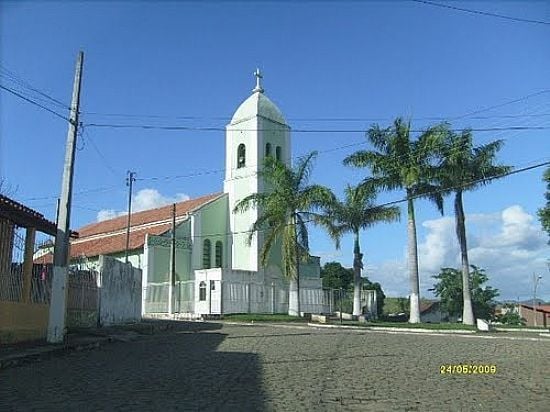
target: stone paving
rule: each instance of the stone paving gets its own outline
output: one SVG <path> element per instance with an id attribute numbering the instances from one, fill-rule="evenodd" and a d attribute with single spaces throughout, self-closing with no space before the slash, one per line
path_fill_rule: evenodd
<path id="1" fill-rule="evenodd" d="M 447 335 L 439 336 L 344 330 L 320 330 L 304 327 L 246 326 L 203 323 L 193 327 L 167 334 L 146 336 L 130 342 L 116 342 L 93 350 L 76 352 L 0 371 L 0 411 L 99 411 L 177 410 L 268 411 L 388 411 L 397 410 L 420 411 L 472 410 L 489 411 L 548 411 L 550 403 L 550 341 L 488 339 Z M 440 375 L 440 364 L 496 364 L 498 373 L 485 375 Z"/>

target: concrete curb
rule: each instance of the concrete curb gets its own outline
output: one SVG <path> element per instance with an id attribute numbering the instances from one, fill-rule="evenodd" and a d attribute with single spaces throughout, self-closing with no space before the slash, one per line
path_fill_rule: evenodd
<path id="1" fill-rule="evenodd" d="M 449 334 L 474 334 L 477 332 L 473 330 L 439 330 L 433 329 L 413 328 L 389 327 L 367 326 L 338 325 L 318 324 L 312 323 L 308 323 L 309 327 L 310 326 L 325 328 L 339 328 L 344 329 L 367 330 L 389 332 L 398 332 L 421 333 L 426 333 Z"/>
<path id="2" fill-rule="evenodd" d="M 119 328 L 109 327 L 97 330 L 93 329 L 88 330 L 84 329 L 81 331 L 87 335 L 75 338 L 80 341 L 66 344 L 54 344 L 28 348 L 19 351 L 21 352 L 4 355 L 0 355 L 0 370 L 1 370 L 27 363 L 39 361 L 48 357 L 76 351 L 80 351 L 94 349 L 106 344 L 114 342 L 127 342 L 135 340 L 140 336 L 153 335 L 158 333 L 168 332 L 174 330 L 173 325 L 167 324 L 161 324 L 157 325 L 145 323 L 131 325 L 121 325 Z"/>
<path id="3" fill-rule="evenodd" d="M 344 329 L 359 333 L 380 333 L 410 335 L 439 336 L 451 336 L 465 338 L 471 338 L 488 339 L 492 340 L 497 339 L 517 341 L 528 341 L 549 342 L 548 337 L 520 337 L 502 336 L 488 335 L 484 333 L 477 333 L 477 331 L 467 330 L 460 330 L 442 331 L 421 329 L 419 333 L 419 329 L 406 328 L 363 327 L 348 325 L 329 325 L 313 323 L 309 323 L 301 326 L 280 324 L 265 322 L 221 322 L 229 325 L 244 326 L 269 326 L 285 328 L 304 329 Z"/>
<path id="4" fill-rule="evenodd" d="M 5 356 L 0 359 L 0 370 L 6 369 L 10 367 L 14 367 L 26 363 L 38 361 L 47 357 L 75 351 L 82 351 L 97 348 L 106 343 L 113 341 L 114 340 L 107 337 L 103 338 L 98 338 L 91 342 L 83 343 L 78 343 L 66 345 L 56 345 L 33 348 L 29 349 L 22 353 L 17 353 Z"/>
<path id="5" fill-rule="evenodd" d="M 344 329 L 360 331 L 400 332 L 421 333 L 452 334 L 474 334 L 477 332 L 473 330 L 436 330 L 426 329 L 381 327 L 345 325 L 325 324 L 308 322 L 307 324 L 285 324 L 266 322 L 241 322 L 223 321 L 222 323 L 230 325 L 247 326 L 271 326 L 301 329 L 312 328 L 325 328 Z"/>
<path id="6" fill-rule="evenodd" d="M 511 332 L 532 332 L 537 333 L 535 332 L 543 333 L 547 332 L 547 330 L 542 328 L 538 329 L 533 329 L 525 328 L 527 329 L 515 328 L 510 328 L 494 327 L 494 330 L 498 331 Z"/>

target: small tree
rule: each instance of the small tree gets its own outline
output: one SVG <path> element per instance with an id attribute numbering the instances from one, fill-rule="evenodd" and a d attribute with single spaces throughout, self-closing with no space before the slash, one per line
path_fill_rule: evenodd
<path id="1" fill-rule="evenodd" d="M 543 180 L 547 183 L 547 190 L 545 194 L 546 202 L 546 206 L 538 210 L 538 214 L 541 224 L 543 228 L 548 234 L 550 237 L 550 166 L 545 172 L 543 176 Z M 550 239 L 549 242 L 550 245 Z"/>
<path id="2" fill-rule="evenodd" d="M 504 305 L 504 309 L 506 309 L 506 312 L 497 316 L 496 321 L 502 324 L 509 325 L 525 325 L 525 319 L 521 318 L 519 314 L 515 309 L 515 305 L 511 304 Z"/>
<path id="3" fill-rule="evenodd" d="M 433 276 L 437 281 L 431 290 L 441 300 L 442 308 L 452 316 L 459 316 L 463 310 L 463 292 L 462 271 L 454 268 L 442 268 L 441 272 L 437 275 Z M 495 304 L 494 300 L 499 294 L 498 290 L 488 286 L 482 287 L 482 285 L 488 281 L 488 277 L 483 269 L 471 265 L 470 277 L 469 282 L 471 286 L 472 302 L 473 310 L 475 318 L 488 319 L 492 319 L 494 314 Z"/>
<path id="4" fill-rule="evenodd" d="M 263 169 L 259 174 L 264 179 L 269 191 L 251 194 L 238 202 L 233 209 L 233 213 L 241 213 L 253 208 L 258 208 L 261 212 L 257 220 L 253 223 L 248 238 L 249 244 L 258 231 L 263 231 L 265 238 L 260 253 L 260 262 L 262 266 L 266 266 L 272 249 L 281 245 L 281 263 L 283 276 L 289 281 L 289 315 L 300 316 L 300 295 L 299 291 L 300 271 L 300 264 L 309 260 L 309 248 L 307 222 L 318 223 L 320 216 L 317 212 L 334 202 L 334 196 L 330 190 L 322 186 L 308 183 L 312 168 L 312 164 L 317 152 L 313 152 L 308 155 L 299 159 L 294 167 L 290 167 L 269 155 L 265 160 Z"/>
<path id="5" fill-rule="evenodd" d="M 353 269 L 343 267 L 339 262 L 327 262 L 321 269 L 321 273 L 322 285 L 324 288 L 349 290 L 353 287 L 354 273 Z"/>

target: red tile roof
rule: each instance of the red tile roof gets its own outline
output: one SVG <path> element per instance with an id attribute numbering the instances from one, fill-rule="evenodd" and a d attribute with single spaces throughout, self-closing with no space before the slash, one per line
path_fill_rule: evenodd
<path id="1" fill-rule="evenodd" d="M 110 254 L 124 251 L 126 246 L 126 234 L 127 216 L 122 216 L 85 226 L 78 231 L 79 239 L 72 242 L 70 250 L 71 257 L 85 256 L 90 257 L 97 256 L 101 254 Z M 160 208 L 134 213 L 131 217 L 131 225 L 129 250 L 143 248 L 146 234 L 157 235 L 167 232 L 171 228 L 172 210 L 172 204 Z M 181 217 L 199 208 L 222 195 L 222 193 L 215 193 L 198 198 L 176 203 L 176 218 Z"/>
<path id="2" fill-rule="evenodd" d="M 55 236 L 57 232 L 56 224 L 44 218 L 42 214 L 6 196 L 0 194 L 0 216 L 11 220 L 20 226 L 27 227 L 33 227 L 42 232 Z"/>

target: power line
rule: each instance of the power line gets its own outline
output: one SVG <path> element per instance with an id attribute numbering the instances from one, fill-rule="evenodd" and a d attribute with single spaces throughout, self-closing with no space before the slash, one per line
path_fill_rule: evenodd
<path id="1" fill-rule="evenodd" d="M 422 194 L 410 196 L 410 197 L 402 199 L 381 204 L 379 207 L 392 205 L 405 202 L 411 199 L 423 198 L 428 195 L 447 192 L 452 190 L 461 189 L 469 186 L 473 184 L 480 183 L 497 179 L 505 177 L 548 165 L 550 165 L 550 161 L 544 161 L 546 162 L 539 163 L 535 165 L 513 170 L 508 172 L 491 177 L 485 177 L 478 179 L 472 180 L 459 185 L 457 185 L 443 189 L 439 189 Z"/>
<path id="2" fill-rule="evenodd" d="M 467 9 L 440 3 L 424 0 L 409 0 L 414 2 L 428 5 L 436 7 L 445 8 L 468 13 L 509 20 L 511 21 L 536 24 L 550 25 L 550 22 L 541 20 L 528 19 L 510 16 L 489 12 L 481 11 L 479 10 Z"/>
<path id="3" fill-rule="evenodd" d="M 0 88 L 5 90 L 14 95 L 28 102 L 45 110 L 66 121 L 69 121 L 69 119 L 55 111 L 48 108 L 37 102 L 22 95 L 10 88 L 0 85 Z"/>
<path id="4" fill-rule="evenodd" d="M 213 132 L 226 131 L 225 127 L 207 127 L 159 125 L 144 125 L 122 124 L 111 124 L 89 123 L 84 125 L 88 127 L 105 128 L 119 129 L 124 128 L 151 130 L 184 131 Z M 508 127 L 467 128 L 474 132 L 487 132 L 510 131 L 539 130 L 549 130 L 550 126 L 512 126 Z M 292 133 L 365 133 L 366 129 L 291 129 Z M 240 129 L 232 128 L 231 131 L 252 132 L 268 132 L 279 131 L 279 129 Z M 409 133 L 421 133 L 426 130 L 410 130 Z M 456 132 L 464 129 L 449 129 Z"/>
<path id="5" fill-rule="evenodd" d="M 528 171 L 534 169 L 550 165 L 550 161 L 546 161 L 534 165 L 513 170 L 496 176 L 472 180 L 459 185 L 452 186 L 452 187 L 441 188 L 422 195 L 417 195 L 396 200 L 372 206 L 372 209 L 398 204 L 406 202 L 410 199 L 416 199 L 432 194 L 448 192 L 448 191 L 466 187 L 472 184 L 493 180 Z M 204 237 L 225 236 L 235 234 L 241 234 L 252 233 L 256 231 L 250 230 L 243 230 L 245 231 L 230 232 L 207 234 L 195 235 L 195 237 Z M 311 223 L 314 221 L 310 219 L 311 220 L 305 220 L 304 223 Z M 265 232 L 266 229 L 262 230 L 258 230 L 257 232 Z M 288 224 L 285 226 L 289 226 L 292 224 Z"/>
<path id="6" fill-rule="evenodd" d="M 471 117 L 471 116 L 526 100 L 539 95 L 550 92 L 550 89 L 545 89 L 505 102 L 467 113 L 458 117 L 448 116 L 439 117 L 437 116 L 415 118 L 415 121 L 420 121 L 431 120 L 435 121 L 454 120 L 470 117 L 473 119 L 484 120 L 492 118 L 510 118 L 534 116 L 545 116 L 550 114 L 518 115 L 503 115 L 487 116 Z M 186 120 L 214 120 L 229 121 L 231 117 L 214 116 L 210 117 L 200 116 L 175 116 L 148 114 L 101 113 L 100 112 L 81 112 L 85 115 L 112 117 L 117 117 L 140 118 Z M 365 118 L 355 117 L 351 118 L 327 117 L 310 118 L 304 117 L 302 118 L 289 118 L 290 121 L 322 121 L 345 122 L 374 121 L 390 121 L 394 119 L 390 117 L 379 117 Z"/>
<path id="7" fill-rule="evenodd" d="M 95 143 L 88 133 L 87 129 L 82 125 L 81 124 L 82 136 L 85 134 L 92 147 L 96 152 L 101 159 L 104 165 L 113 175 L 114 176 L 118 178 L 120 176 L 107 160 L 106 158 Z"/>
<path id="8" fill-rule="evenodd" d="M 70 110 L 69 105 L 68 105 L 46 93 L 37 88 L 13 72 L 8 69 L 0 63 L 0 69 L 6 73 L 0 73 L 0 76 L 3 76 L 16 83 L 46 98 L 52 102 L 60 107 L 65 109 Z"/>
<path id="9" fill-rule="evenodd" d="M 487 116 L 476 116 L 464 115 L 459 117 L 443 116 L 414 117 L 414 121 L 438 121 L 453 120 L 468 117 L 473 120 L 508 119 L 531 117 L 537 117 L 550 116 L 550 113 L 539 113 L 537 114 L 526 114 L 522 115 L 514 114 L 506 114 Z M 289 121 L 308 122 L 365 122 L 392 121 L 395 117 L 301 117 L 299 118 L 288 118 Z M 140 114 L 103 114 L 94 112 L 93 114 L 109 117 L 145 118 L 151 118 L 179 120 L 214 120 L 229 121 L 230 117 L 211 117 L 189 116 L 169 116 Z M 481 112 L 491 110 L 493 107 L 478 111 Z M 85 116 L 93 113 L 84 112 Z M 526 99 L 516 100 L 510 103 L 519 101 Z M 503 105 L 511 104 L 506 102 Z"/>
<path id="10" fill-rule="evenodd" d="M 105 186 L 96 188 L 81 190 L 83 191 L 75 192 L 74 194 L 75 196 L 80 195 L 100 192 L 111 191 L 115 189 L 120 189 L 119 185 L 113 185 L 109 186 Z M 56 199 L 59 197 L 57 196 L 42 196 L 40 197 L 36 197 L 21 199 L 22 202 L 30 201 L 45 200 Z"/>

